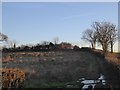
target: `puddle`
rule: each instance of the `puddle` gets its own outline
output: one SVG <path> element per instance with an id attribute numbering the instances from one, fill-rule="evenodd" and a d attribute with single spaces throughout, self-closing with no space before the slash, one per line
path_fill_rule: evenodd
<path id="1" fill-rule="evenodd" d="M 99 84 L 103 86 L 107 84 L 106 83 L 105 78 L 103 74 L 100 74 L 100 77 L 98 79 L 94 80 L 88 80 L 84 78 L 82 78 L 76 81 L 76 84 L 75 82 L 73 83 L 69 83 L 69 81 L 66 87 L 68 88 L 72 88 L 77 86 L 76 85 L 82 89 L 83 90 L 87 90 L 85 89 L 91 88 L 94 89 L 96 85 L 98 85 Z M 90 89 L 90 90 L 91 90 L 92 89 Z"/>
<path id="2" fill-rule="evenodd" d="M 101 82 L 103 86 L 104 84 L 105 86 L 106 82 L 104 77 L 105 76 L 101 74 L 99 78 L 96 80 L 87 80 L 82 78 L 81 80 L 80 78 L 82 84 L 83 82 L 84 86 L 82 88 L 82 90 L 84 90 L 88 88 L 90 86 L 92 86 L 93 90 L 96 84 Z"/>
<path id="3" fill-rule="evenodd" d="M 98 77 L 99 83 L 101 79 L 102 80 L 102 84 L 105 85 L 106 83 L 104 75 L 101 74 L 99 78 Z"/>

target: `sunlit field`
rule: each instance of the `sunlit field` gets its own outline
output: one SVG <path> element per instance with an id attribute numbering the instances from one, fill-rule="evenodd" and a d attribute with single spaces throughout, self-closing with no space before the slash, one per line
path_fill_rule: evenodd
<path id="1" fill-rule="evenodd" d="M 75 81 L 77 81 L 81 78 L 92 79 L 96 79 L 98 78 L 100 73 L 99 70 L 97 63 L 94 58 L 94 57 L 91 56 L 90 53 L 83 52 L 69 51 L 58 51 L 54 52 L 27 52 L 9 53 L 3 53 L 3 60 L 8 60 L 3 63 L 3 67 L 10 68 L 18 68 L 23 69 L 26 75 L 25 82 L 25 87 L 31 88 L 29 87 L 36 88 L 53 87 L 66 87 L 66 84 L 69 82 L 74 83 L 78 83 Z M 8 58 L 9 56 L 9 60 L 4 58 Z M 78 85 L 77 87 L 79 87 Z M 10 60 L 12 61 L 9 61 Z"/>
<path id="2" fill-rule="evenodd" d="M 80 51 L 68 50 L 66 51 L 62 50 L 64 51 L 59 51 L 41 52 L 29 52 L 3 53 L 3 68 L 18 68 L 24 71 L 25 73 L 25 79 L 24 88 L 68 88 L 69 83 L 70 85 L 72 84 L 72 86 L 69 87 L 72 88 L 82 88 L 82 86 L 83 86 L 79 80 L 82 78 L 84 78 L 88 80 L 97 80 L 102 72 L 103 75 L 106 71 L 104 70 L 105 66 L 102 66 L 105 64 L 102 64 L 100 60 L 103 59 L 87 51 Z M 115 62 L 117 62 L 116 60 Z"/>

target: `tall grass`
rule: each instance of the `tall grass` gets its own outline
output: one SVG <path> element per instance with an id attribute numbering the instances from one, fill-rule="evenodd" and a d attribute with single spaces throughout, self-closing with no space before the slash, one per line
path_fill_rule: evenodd
<path id="1" fill-rule="evenodd" d="M 11 88 L 23 88 L 24 86 L 25 76 L 25 72 L 22 70 L 16 68 L 14 69 L 3 68 L 1 72 L 2 72 L 2 88 L 8 88 L 6 89 Z"/>

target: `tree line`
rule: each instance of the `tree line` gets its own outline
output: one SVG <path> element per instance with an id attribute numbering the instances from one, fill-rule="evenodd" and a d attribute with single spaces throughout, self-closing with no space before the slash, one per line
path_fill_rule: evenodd
<path id="1" fill-rule="evenodd" d="M 86 29 L 83 33 L 82 39 L 91 43 L 92 48 L 97 48 L 95 47 L 97 43 L 101 45 L 104 53 L 106 53 L 110 47 L 111 53 L 113 53 L 113 46 L 115 43 L 118 37 L 117 33 L 117 29 L 116 25 L 110 22 L 102 21 L 104 22 L 99 22 L 95 21 L 97 22 L 93 22 L 90 29 Z M 1 33 L 0 34 L 0 41 L 7 41 L 8 43 L 9 39 L 8 41 L 8 36 Z M 53 39 L 54 45 L 58 44 L 59 40 L 59 39 L 60 38 L 56 37 Z M 45 41 L 44 41 L 43 40 L 42 45 L 47 45 L 50 43 Z M 12 48 L 15 48 L 16 44 L 15 46 L 15 42 L 10 44 L 14 47 Z"/>
<path id="2" fill-rule="evenodd" d="M 73 47 L 74 46 L 70 43 L 66 42 L 57 43 L 59 42 L 59 38 L 57 37 L 53 38 L 53 42 L 47 41 L 43 41 L 40 43 L 38 43 L 34 45 L 28 45 L 30 44 L 26 45 L 16 46 L 16 42 L 14 40 L 14 42 L 8 39 L 7 35 L 1 33 L 0 36 L 0 41 L 4 42 L 5 41 L 6 42 L 8 47 L 4 46 L 2 47 L 2 51 L 5 52 L 12 52 L 27 51 L 46 51 L 55 50 L 59 50 L 72 49 Z"/>
<path id="3" fill-rule="evenodd" d="M 102 48 L 104 53 L 106 53 L 109 49 L 110 48 L 112 54 L 113 52 L 113 46 L 116 41 L 118 37 L 117 36 L 117 29 L 116 25 L 110 22 L 102 21 L 104 22 L 93 22 L 90 29 L 86 29 L 83 33 L 83 35 L 81 39 L 82 39 L 91 43 L 92 48 L 97 48 L 95 47 L 97 42 L 99 44 L 103 47 Z"/>

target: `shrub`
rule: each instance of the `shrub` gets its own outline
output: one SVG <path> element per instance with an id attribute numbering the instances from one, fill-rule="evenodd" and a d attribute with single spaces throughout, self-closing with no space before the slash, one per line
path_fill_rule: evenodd
<path id="1" fill-rule="evenodd" d="M 3 69 L 2 70 L 2 88 L 23 88 L 25 79 L 25 75 L 24 71 L 21 70 L 16 68 L 14 69 L 9 69 L 5 68 Z"/>

